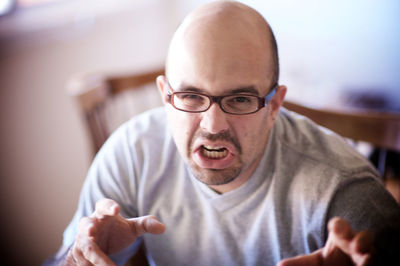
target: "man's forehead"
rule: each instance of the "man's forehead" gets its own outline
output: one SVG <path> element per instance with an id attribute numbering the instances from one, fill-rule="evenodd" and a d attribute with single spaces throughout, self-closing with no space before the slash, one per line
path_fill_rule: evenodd
<path id="1" fill-rule="evenodd" d="M 215 62 L 211 59 L 203 58 L 199 60 L 191 58 L 186 60 L 176 61 L 171 64 L 167 72 L 167 76 L 174 88 L 182 90 L 192 88 L 200 89 L 204 91 L 215 91 L 220 93 L 224 93 L 235 90 L 253 88 L 262 93 L 265 86 L 269 86 L 271 82 L 273 74 L 272 68 L 266 63 L 257 59 L 246 62 L 240 58 L 229 58 L 228 60 L 220 59 L 222 60 L 215 59 Z"/>
<path id="2" fill-rule="evenodd" d="M 166 72 L 174 89 L 195 89 L 207 91 L 226 92 L 251 87 L 258 91 L 262 90 L 262 84 L 268 84 L 273 75 L 272 58 L 267 22 L 254 10 L 237 2 L 219 1 L 204 6 L 189 15 L 178 29 L 171 42 L 168 54 Z"/>

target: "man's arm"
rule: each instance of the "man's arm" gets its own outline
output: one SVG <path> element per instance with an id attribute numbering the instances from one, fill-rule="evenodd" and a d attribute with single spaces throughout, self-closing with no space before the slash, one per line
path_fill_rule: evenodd
<path id="1" fill-rule="evenodd" d="M 352 230 L 350 226 L 345 220 L 338 218 L 333 218 L 329 223 L 329 236 L 326 245 L 322 248 L 308 255 L 303 255 L 281 261 L 278 266 L 317 266 L 354 265 L 358 266 L 373 265 L 400 265 L 400 227 L 389 227 L 384 231 L 379 232 L 374 238 L 370 232 L 362 231 L 357 233 Z M 382 242 L 386 243 L 381 247 Z"/>
<path id="2" fill-rule="evenodd" d="M 332 201 L 327 217 L 334 217 L 329 220 L 327 228 L 328 237 L 324 247 L 310 254 L 292 258 L 282 261 L 280 265 L 322 265 L 322 263 L 333 263 L 330 265 L 347 265 L 343 263 L 334 262 L 337 258 L 347 260 L 348 265 L 368 265 L 369 262 L 373 265 L 400 265 L 400 207 L 382 185 L 372 178 L 364 178 L 354 182 L 344 183 L 337 191 Z M 398 264 L 393 264 L 395 260 Z M 369 230 L 371 233 L 364 231 Z"/>

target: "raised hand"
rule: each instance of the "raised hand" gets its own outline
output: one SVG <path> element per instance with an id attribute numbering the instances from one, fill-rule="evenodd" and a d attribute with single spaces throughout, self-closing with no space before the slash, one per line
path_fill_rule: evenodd
<path id="1" fill-rule="evenodd" d="M 67 264 L 88 265 L 114 265 L 108 255 L 122 250 L 130 245 L 140 236 L 146 233 L 157 234 L 162 234 L 165 230 L 165 226 L 161 223 L 153 216 L 146 216 L 130 219 L 123 218 L 119 213 L 120 207 L 115 201 L 108 199 L 102 199 L 96 203 L 95 211 L 91 216 L 82 218 L 79 224 L 79 230 L 74 243 L 67 257 Z"/>
<path id="2" fill-rule="evenodd" d="M 366 231 L 362 231 L 357 233 L 351 228 L 347 221 L 343 219 L 335 217 L 330 220 L 328 224 L 329 236 L 326 245 L 322 248 L 308 255 L 303 255 L 281 261 L 278 265 L 281 266 L 300 266 L 304 265 L 311 266 L 350 265 L 363 266 L 370 265 L 374 251 L 372 234 Z"/>

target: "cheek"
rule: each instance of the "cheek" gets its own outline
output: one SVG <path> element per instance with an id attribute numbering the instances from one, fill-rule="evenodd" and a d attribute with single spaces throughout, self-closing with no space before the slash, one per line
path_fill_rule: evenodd
<path id="1" fill-rule="evenodd" d="M 263 148 L 264 143 L 265 143 L 272 124 L 266 116 L 260 117 L 255 117 L 251 119 L 245 119 L 239 122 L 235 130 L 243 150 L 254 151 Z M 254 152 L 249 152 L 252 153 Z"/>
<path id="2" fill-rule="evenodd" d="M 195 125 L 196 121 L 194 117 L 191 117 L 191 114 L 182 112 L 181 111 L 177 111 L 174 109 L 172 110 L 168 110 L 167 113 L 168 122 L 176 144 L 181 154 L 186 154 L 186 150 L 195 130 Z"/>

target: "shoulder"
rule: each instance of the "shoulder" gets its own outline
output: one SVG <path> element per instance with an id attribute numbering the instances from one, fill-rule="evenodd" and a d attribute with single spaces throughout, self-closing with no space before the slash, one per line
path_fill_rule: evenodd
<path id="1" fill-rule="evenodd" d="M 124 134 L 133 137 L 137 137 L 148 136 L 153 138 L 158 137 L 164 133 L 167 129 L 166 118 L 164 107 L 160 107 L 158 108 L 152 109 L 145 112 L 134 117 L 125 123 L 119 128 L 117 129 L 116 133 Z"/>
<path id="2" fill-rule="evenodd" d="M 361 154 L 352 146 L 348 140 L 340 136 L 328 129 L 318 125 L 309 119 L 296 113 L 283 109 L 279 114 L 276 125 L 276 136 L 282 149 L 296 157 L 297 156 L 302 158 L 301 164 L 309 163 L 312 165 L 316 165 L 330 171 L 339 172 L 343 175 L 353 175 L 357 173 L 364 172 L 378 178 L 378 174 L 374 166 Z"/>
<path id="3" fill-rule="evenodd" d="M 293 213 L 302 213 L 304 217 L 326 217 L 326 213 L 333 200 L 337 200 L 337 192 L 342 191 L 354 200 L 362 199 L 362 194 L 357 194 L 347 189 L 354 186 L 362 190 L 366 190 L 366 185 L 375 185 L 379 193 L 385 193 L 382 185 L 379 185 L 378 173 L 372 164 L 341 137 L 325 128 L 319 126 L 307 118 L 294 113 L 282 110 L 279 115 L 274 128 L 273 139 L 275 143 L 277 166 L 279 178 L 276 179 L 276 185 L 280 192 L 281 199 L 289 204 Z M 324 225 L 319 229 L 324 230 Z"/>
<path id="4" fill-rule="evenodd" d="M 138 146 L 149 145 L 154 145 L 164 141 L 168 133 L 166 122 L 166 115 L 163 107 L 153 109 L 149 110 L 130 119 L 115 130 L 110 136 L 98 154 L 106 153 L 109 154 L 113 151 L 116 152 L 127 152 Z"/>
<path id="5" fill-rule="evenodd" d="M 155 169 L 162 159 L 162 155 L 166 152 L 173 152 L 174 148 L 173 141 L 166 127 L 164 108 L 156 108 L 134 117 L 120 126 L 117 130 L 115 130 L 102 147 L 95 157 L 89 171 L 87 180 L 93 183 L 99 184 L 105 190 L 112 182 L 117 187 L 125 189 L 125 187 L 136 186 L 139 178 L 141 178 L 144 173 L 148 173 L 148 169 Z"/>

